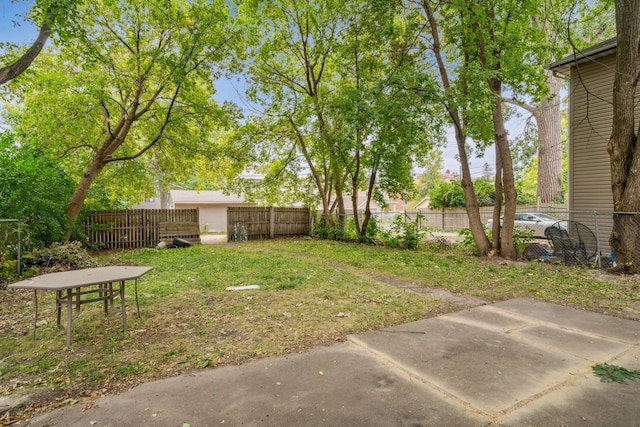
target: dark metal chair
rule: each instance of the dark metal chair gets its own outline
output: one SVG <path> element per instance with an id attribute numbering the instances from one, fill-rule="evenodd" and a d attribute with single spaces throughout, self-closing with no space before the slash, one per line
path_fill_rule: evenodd
<path id="1" fill-rule="evenodd" d="M 559 259 L 566 264 L 577 264 L 588 265 L 595 262 L 597 251 L 597 242 L 594 233 L 585 225 L 579 222 L 569 220 L 567 221 L 558 221 L 546 229 L 545 235 L 550 242 L 553 248 L 553 256 Z"/>

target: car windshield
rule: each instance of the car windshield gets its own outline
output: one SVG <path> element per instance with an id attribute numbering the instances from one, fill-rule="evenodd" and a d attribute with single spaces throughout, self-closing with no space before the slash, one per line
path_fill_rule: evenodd
<path id="1" fill-rule="evenodd" d="M 536 216 L 543 220 L 548 221 L 558 221 L 557 218 L 555 218 L 549 215 L 545 214 L 536 214 Z"/>

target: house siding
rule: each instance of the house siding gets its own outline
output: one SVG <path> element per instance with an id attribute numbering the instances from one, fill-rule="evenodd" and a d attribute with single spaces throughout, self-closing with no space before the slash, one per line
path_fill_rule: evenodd
<path id="1" fill-rule="evenodd" d="M 612 92 L 615 63 L 615 55 L 610 55 L 591 62 L 582 63 L 577 66 L 572 67 L 570 88 L 569 173 L 569 210 L 611 211 L 613 204 L 611 192 L 609 156 L 606 150 L 612 126 Z"/>
<path id="2" fill-rule="evenodd" d="M 601 253 L 607 254 L 610 248 L 608 242 L 613 223 L 609 213 L 613 211 L 610 171 L 610 158 L 606 148 L 611 134 L 613 118 L 612 94 L 615 72 L 615 51 L 609 55 L 598 57 L 571 67 L 569 114 L 569 210 L 574 211 L 587 211 L 593 214 L 574 212 L 570 215 L 572 219 L 582 222 L 599 235 Z M 636 121 L 640 120 L 640 110 L 636 116 Z"/>

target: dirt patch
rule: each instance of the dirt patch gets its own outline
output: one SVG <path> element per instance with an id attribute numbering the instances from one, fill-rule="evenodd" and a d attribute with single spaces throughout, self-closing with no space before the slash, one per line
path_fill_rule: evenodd
<path id="1" fill-rule="evenodd" d="M 489 302 L 483 299 L 475 297 L 459 294 L 454 294 L 445 290 L 426 287 L 413 282 L 404 280 L 381 274 L 369 274 L 363 271 L 347 265 L 334 263 L 332 266 L 337 269 L 345 270 L 353 274 L 368 278 L 373 280 L 411 292 L 432 297 L 445 303 L 457 306 L 461 309 L 465 309 L 488 304 Z"/>
<path id="2" fill-rule="evenodd" d="M 447 303 L 451 303 L 459 306 L 462 308 L 470 308 L 488 304 L 489 302 L 483 299 L 475 297 L 458 294 L 453 294 L 445 290 L 439 289 L 435 289 L 419 285 L 418 284 L 391 277 L 382 275 L 375 275 L 371 277 L 377 281 L 415 293 L 432 297 Z"/>

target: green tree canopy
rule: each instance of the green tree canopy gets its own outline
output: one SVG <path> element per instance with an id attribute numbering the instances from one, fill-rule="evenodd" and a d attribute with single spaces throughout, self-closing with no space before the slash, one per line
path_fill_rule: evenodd
<path id="1" fill-rule="evenodd" d="M 430 200 L 429 207 L 434 209 L 443 208 L 459 208 L 467 206 L 463 190 L 461 185 L 461 181 L 456 179 L 449 182 L 442 181 L 431 189 L 429 193 Z M 491 179 L 485 177 L 481 177 L 474 180 L 474 186 L 478 200 L 479 206 L 494 206 L 496 194 L 495 187 Z"/>
<path id="2" fill-rule="evenodd" d="M 252 99 L 264 107 L 265 114 L 253 128 L 262 132 L 254 132 L 255 168 L 266 172 L 269 182 L 282 183 L 282 178 L 296 176 L 303 189 L 309 181 L 298 177 L 305 172 L 309 175 L 330 225 L 333 211 L 343 216 L 347 205 L 355 211 L 363 203 L 358 198 L 359 193 L 366 194 L 365 213 L 361 223 L 356 213 L 356 230 L 364 233 L 370 214 L 368 207 L 372 197 L 379 193 L 408 196 L 413 192 L 412 168 L 416 159 L 422 156 L 438 137 L 438 115 L 429 114 L 429 101 L 435 91 L 430 75 L 426 73 L 411 51 L 415 33 L 414 22 L 401 19 L 399 2 L 348 0 L 335 0 L 330 2 L 308 2 L 304 4 L 293 1 L 248 2 L 242 14 L 258 36 L 248 65 Z"/>
<path id="3" fill-rule="evenodd" d="M 73 192 L 75 185 L 72 179 L 51 159 L 36 149 L 17 145 L 13 134 L 3 131 L 0 135 L 0 218 L 22 220 L 26 226 L 27 246 L 46 246 L 52 243 L 63 239 L 67 226 L 65 211 L 66 203 Z"/>
<path id="4" fill-rule="evenodd" d="M 236 48 L 237 32 L 233 30 L 228 8 L 224 1 L 169 2 L 162 7 L 146 1 L 111 2 L 106 0 L 81 3 L 78 8 L 81 29 L 32 66 L 29 75 L 12 81 L 10 99 L 21 101 L 10 105 L 10 122 L 23 145 L 33 146 L 60 159 L 66 170 L 77 179 L 77 185 L 66 209 L 69 222 L 73 224 L 94 182 L 100 178 L 102 188 L 133 194 L 154 192 L 154 182 L 172 175 L 179 177 L 192 169 L 192 161 L 203 155 L 214 158 L 223 151 L 216 143 L 210 144 L 215 130 L 221 126 L 225 112 L 213 100 L 213 79 L 221 73 L 220 66 L 234 56 L 231 52 Z"/>

